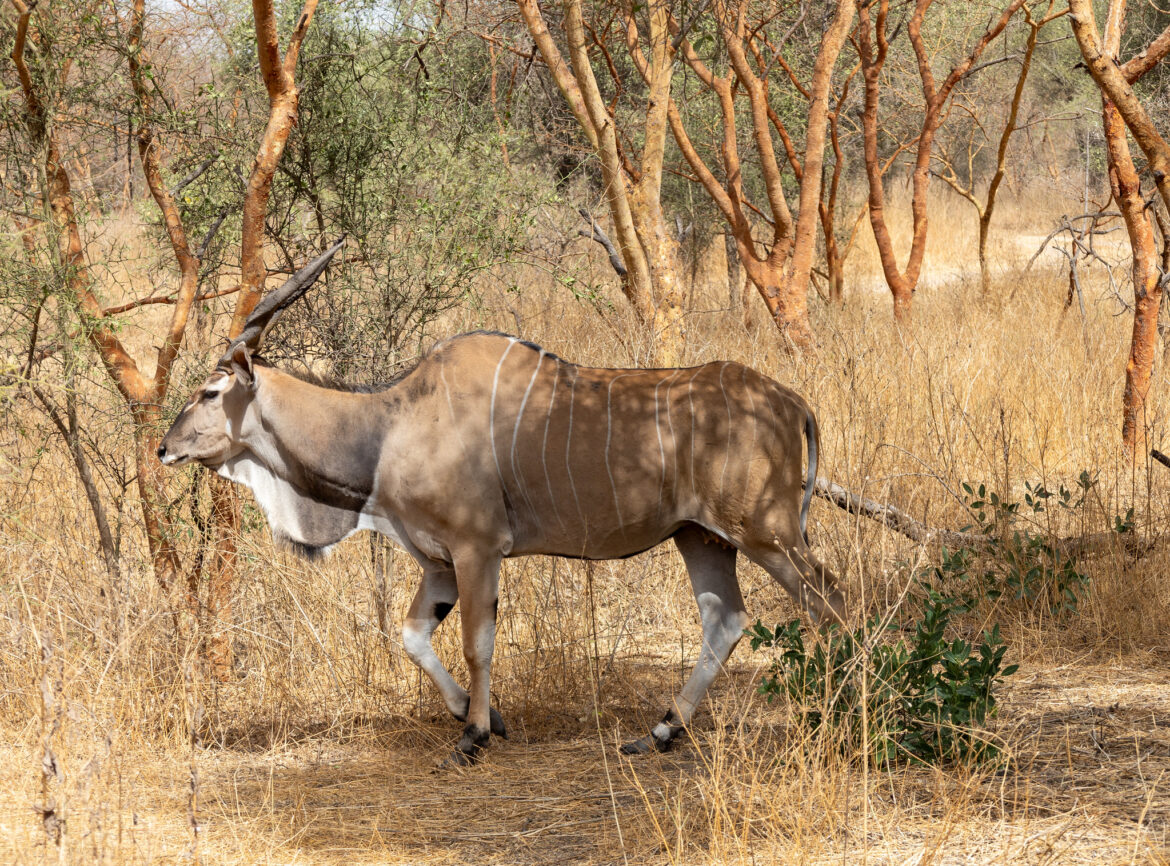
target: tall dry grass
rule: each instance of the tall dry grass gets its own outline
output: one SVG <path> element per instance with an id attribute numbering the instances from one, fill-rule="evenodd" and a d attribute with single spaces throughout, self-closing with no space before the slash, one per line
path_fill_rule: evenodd
<path id="1" fill-rule="evenodd" d="M 1165 861 L 1170 759 L 1165 634 L 1170 623 L 1169 559 L 1159 541 L 1170 503 L 1170 471 L 1128 464 L 1119 450 L 1119 408 L 1129 324 L 1096 278 L 1083 322 L 1076 307 L 1064 312 L 1065 277 L 1043 262 L 1026 276 L 1016 267 L 998 278 L 990 298 L 977 298 L 978 275 L 962 268 L 918 292 L 913 325 L 895 330 L 888 297 L 873 287 L 873 253 L 863 243 L 851 261 L 853 286 L 844 309 L 813 305 L 819 353 L 799 358 L 783 354 L 767 325 L 746 331 L 731 300 L 697 290 L 687 343 L 691 362 L 734 358 L 807 394 L 818 413 L 824 442 L 819 473 L 934 525 L 956 528 L 970 521 L 958 492 L 963 481 L 979 481 L 1018 499 L 1026 482 L 1070 483 L 1085 469 L 1099 479 L 1083 516 L 1053 532 L 1096 531 L 1132 505 L 1143 546 L 1138 557 L 1120 547 L 1085 561 L 1092 589 L 1079 615 L 1056 622 L 1047 612 L 1006 603 L 995 610 L 1022 670 L 1007 687 L 994 728 L 1010 759 L 1001 767 L 878 772 L 789 726 L 789 707 L 766 704 L 754 690 L 764 659 L 741 645 L 682 744 L 670 755 L 623 760 L 613 747 L 656 722 L 699 652 L 698 621 L 681 561 L 669 545 L 628 561 L 587 565 L 539 557 L 505 562 L 493 686 L 513 739 L 492 744 L 482 767 L 435 774 L 458 732 L 432 689 L 404 656 L 397 632 L 378 629 L 379 603 L 400 623 L 418 578 L 407 556 L 392 554 L 381 589 L 367 539 L 348 541 L 325 563 L 304 563 L 274 548 L 258 511 L 247 508 L 232 633 L 237 670 L 227 683 L 210 679 L 200 663 L 198 624 L 180 622 L 149 572 L 129 493 L 121 509 L 123 575 L 111 583 L 100 564 L 90 519 L 64 454 L 31 415 L 9 418 L 2 469 L 0 565 L 0 750 L 0 858 L 19 863 L 225 862 L 664 863 Z M 538 268 L 516 269 L 505 282 L 523 286 L 519 297 L 485 281 L 483 304 L 448 317 L 442 332 L 489 326 L 516 331 L 570 360 L 597 365 L 637 365 L 647 347 L 618 301 L 600 314 Z M 896 605 L 914 571 L 938 553 L 818 500 L 809 527 L 815 549 L 843 579 L 858 617 Z M 796 607 L 762 571 L 741 563 L 740 576 L 751 614 L 772 623 L 797 617 Z M 973 262 L 969 221 L 959 209 L 943 207 L 934 223 L 931 263 Z M 605 262 L 582 241 L 575 278 L 616 299 Z M 1166 435 L 1164 372 L 1159 366 L 1148 425 L 1154 445 Z M 436 635 L 438 654 L 457 672 L 463 667 L 455 618 Z M 96 432 L 118 449 L 116 413 Z M 190 468 L 174 476 L 177 500 L 193 483 Z M 185 510 L 175 507 L 178 530 L 195 535 Z M 975 633 L 988 617 L 961 624 Z"/>

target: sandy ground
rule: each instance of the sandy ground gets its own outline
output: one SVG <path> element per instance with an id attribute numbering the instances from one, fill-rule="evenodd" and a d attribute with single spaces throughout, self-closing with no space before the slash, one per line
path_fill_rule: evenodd
<path id="1" fill-rule="evenodd" d="M 759 773 L 724 755 L 718 734 L 731 704 L 755 703 L 738 724 L 761 728 L 753 735 L 774 736 L 781 730 L 752 693 L 751 671 L 740 670 L 723 682 L 712 713 L 703 713 L 692 738 L 668 754 L 631 760 L 618 757 L 611 741 L 637 723 L 634 711 L 612 708 L 596 721 L 565 711 L 563 721 L 532 735 L 514 718 L 512 740 L 494 743 L 480 767 L 444 772 L 434 768 L 456 735 L 455 723 L 439 718 L 386 717 L 351 721 L 347 726 L 294 732 L 275 747 L 260 728 L 227 731 L 224 746 L 196 750 L 198 840 L 189 826 L 190 762 L 181 752 L 124 753 L 114 774 L 111 758 L 91 801 L 71 807 L 66 845 L 71 862 L 133 862 L 416 863 L 638 863 L 797 862 L 948 863 L 1091 863 L 1166 862 L 1170 799 L 1170 675 L 1164 659 L 1095 664 L 1074 661 L 1055 669 L 1024 669 L 1003 693 L 1000 733 L 1010 745 L 1011 761 L 999 770 L 972 774 L 908 768 L 888 774 L 854 768 L 837 778 L 847 791 L 843 820 L 814 838 L 815 818 L 778 828 L 775 804 L 739 809 L 740 824 L 714 833 L 712 799 L 720 789 L 740 797 L 744 773 Z M 0 860 L 17 864 L 58 860 L 35 812 L 38 760 L 27 748 L 4 748 L 0 796 Z"/>

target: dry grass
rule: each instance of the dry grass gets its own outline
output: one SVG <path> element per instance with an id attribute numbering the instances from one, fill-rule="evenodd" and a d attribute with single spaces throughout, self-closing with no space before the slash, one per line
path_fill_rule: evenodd
<path id="1" fill-rule="evenodd" d="M 968 479 L 1020 496 L 1025 481 L 1070 482 L 1085 468 L 1100 478 L 1081 524 L 1055 531 L 1097 530 L 1132 504 L 1151 550 L 1136 558 L 1120 550 L 1088 561 L 1093 593 L 1078 616 L 1063 621 L 1008 605 L 997 611 L 1021 671 L 1004 690 L 995 732 L 1010 758 L 989 770 L 868 769 L 796 734 L 784 706 L 768 706 L 754 691 L 763 659 L 740 647 L 682 745 L 669 755 L 627 760 L 614 745 L 656 721 L 698 653 L 698 623 L 681 563 L 669 546 L 626 562 L 589 566 L 539 558 L 506 562 L 493 686 L 513 739 L 494 743 L 481 767 L 436 773 L 459 728 L 402 653 L 397 634 L 381 634 L 374 610 L 376 588 L 367 541 L 352 539 L 324 564 L 305 564 L 274 550 L 258 516 L 249 511 L 233 632 L 238 671 L 227 684 L 209 680 L 193 652 L 198 634 L 175 641 L 169 607 L 144 565 L 131 500 L 125 505 L 124 583 L 109 586 L 96 555 L 89 517 L 61 451 L 29 418 L 4 446 L 0 511 L 0 860 L 7 862 L 376 862 L 411 863 L 1166 862 L 1170 813 L 1170 592 L 1165 545 L 1157 543 L 1170 503 L 1170 472 L 1128 467 L 1118 450 L 1119 408 L 1128 324 L 1107 298 L 1091 297 L 1087 322 L 1061 312 L 1065 283 L 1061 273 L 1005 274 L 988 300 L 974 299 L 978 279 L 968 273 L 920 294 L 913 328 L 895 332 L 884 295 L 857 289 L 844 310 L 813 309 L 822 351 L 810 359 L 784 356 L 767 328 L 745 332 L 724 298 L 697 296 L 688 346 L 694 361 L 733 357 L 799 388 L 818 409 L 825 444 L 821 473 L 865 494 L 894 501 L 928 523 L 958 527 L 968 520 L 954 492 Z M 535 270 L 521 275 L 522 300 L 485 286 L 486 304 L 443 323 L 447 332 L 482 326 L 516 330 L 574 361 L 624 366 L 643 362 L 646 349 L 620 308 L 603 318 Z M 810 530 L 816 548 L 844 579 L 856 609 L 884 611 L 932 552 L 818 501 Z M 740 567 L 750 612 L 771 623 L 796 616 L 795 607 L 761 571 Z M 935 221 L 933 262 L 972 261 L 968 223 L 951 215 Z M 417 576 L 401 553 L 393 558 L 388 603 L 400 624 Z M 461 669 L 457 623 L 439 631 L 437 650 L 454 669 Z M 1161 368 L 1148 425 L 1154 445 L 1166 434 Z M 603 283 L 609 276 L 591 251 L 579 261 L 579 279 Z M 46 797 L 66 823 L 58 845 L 45 828 Z M 863 246 L 852 265 L 862 276 L 874 266 Z M 120 427 L 106 420 L 111 450 Z M 176 475 L 176 496 L 190 478 Z"/>

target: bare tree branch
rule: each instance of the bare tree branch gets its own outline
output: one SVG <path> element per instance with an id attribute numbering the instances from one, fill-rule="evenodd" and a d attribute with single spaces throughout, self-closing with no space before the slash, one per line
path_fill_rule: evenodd
<path id="1" fill-rule="evenodd" d="M 212 241 L 229 214 L 230 206 L 225 206 L 221 211 L 216 220 L 205 235 L 195 255 L 198 260 L 202 261 L 205 256 Z"/>
<path id="2" fill-rule="evenodd" d="M 608 255 L 610 263 L 617 274 L 624 279 L 628 276 L 628 272 L 622 261 L 620 256 L 610 238 L 587 210 L 583 208 L 578 208 L 579 214 L 591 225 L 588 232 L 583 229 L 577 230 L 580 236 L 596 241 L 604 247 Z"/>
<path id="3" fill-rule="evenodd" d="M 168 305 L 175 305 L 178 299 L 170 295 L 159 295 L 139 299 L 103 309 L 102 313 L 103 317 L 121 314 L 140 307 L 159 304 Z M 238 293 L 241 288 L 240 284 L 228 288 L 202 293 L 195 298 L 193 302 L 199 302 Z"/>
<path id="4" fill-rule="evenodd" d="M 185 188 L 196 180 L 210 168 L 220 158 L 220 153 L 217 149 L 208 157 L 177 183 L 170 193 L 172 197 L 178 197 Z"/>

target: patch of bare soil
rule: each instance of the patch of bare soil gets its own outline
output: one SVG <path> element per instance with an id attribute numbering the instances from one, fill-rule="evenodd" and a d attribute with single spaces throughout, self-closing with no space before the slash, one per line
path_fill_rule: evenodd
<path id="1" fill-rule="evenodd" d="M 1166 862 L 1170 809 L 1170 673 L 1162 659 L 1024 669 L 1003 693 L 997 725 L 1011 757 L 999 767 L 981 770 L 903 768 L 887 774 L 824 758 L 805 761 L 777 746 L 790 734 L 782 717 L 752 694 L 752 672 L 741 668 L 725 681 L 693 733 L 670 754 L 620 758 L 614 745 L 649 721 L 642 710 L 608 708 L 599 718 L 560 710 L 533 728 L 512 717 L 513 739 L 494 742 L 480 765 L 463 771 L 435 769 L 457 736 L 457 724 L 445 718 L 379 717 L 296 731 L 271 744 L 264 726 L 222 731 L 219 745 L 194 751 L 197 835 L 189 822 L 192 757 L 182 749 L 127 750 L 88 800 L 69 802 L 65 860 L 74 862 L 483 863 L 535 864 L 795 862 L 954 863 L 1099 863 Z M 0 859 L 21 864 L 59 858 L 34 811 L 41 769 L 33 749 L 8 746 L 0 776 Z M 652 690 L 650 665 L 631 671 Z"/>

